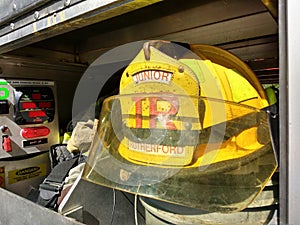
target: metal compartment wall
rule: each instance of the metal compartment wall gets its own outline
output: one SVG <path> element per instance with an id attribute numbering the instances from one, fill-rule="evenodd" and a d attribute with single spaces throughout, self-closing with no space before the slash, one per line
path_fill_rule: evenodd
<path id="1" fill-rule="evenodd" d="M 274 1 L 252 0 L 254 1 L 225 0 L 204 1 L 194 0 L 185 1 L 179 0 L 151 1 L 132 1 L 129 8 L 125 1 L 107 1 L 100 5 L 94 5 L 84 11 L 78 12 L 76 17 L 69 16 L 63 20 L 60 13 L 75 12 L 82 6 L 92 2 L 88 1 L 71 1 L 70 5 L 66 5 L 65 1 L 56 1 L 57 10 L 48 13 L 41 7 L 38 11 L 40 17 L 34 18 L 34 12 L 24 14 L 22 18 L 12 17 L 1 24 L 0 33 L 0 51 L 4 65 L 8 62 L 5 57 L 12 56 L 17 57 L 17 61 L 23 60 L 39 64 L 46 65 L 47 69 L 35 68 L 33 72 L 17 66 L 2 66 L 2 75 L 34 77 L 53 77 L 62 88 L 66 83 L 71 85 L 69 93 L 61 95 L 66 99 L 71 97 L 77 83 L 87 66 L 93 62 L 99 55 L 116 46 L 141 39 L 167 39 L 192 43 L 204 43 L 218 46 L 230 51 L 244 60 L 254 71 L 262 83 L 279 83 L 281 91 L 280 102 L 280 111 L 281 115 L 280 126 L 281 131 L 280 180 L 281 224 L 296 221 L 299 202 L 295 197 L 299 186 L 295 177 L 298 170 L 297 138 L 293 136 L 289 137 L 289 133 L 298 133 L 297 109 L 298 81 L 297 76 L 298 66 L 296 62 L 299 58 L 297 50 L 299 46 L 298 39 L 299 30 L 296 22 L 298 18 L 296 10 L 299 4 L 296 0 L 292 0 L 287 4 L 285 0 Z M 278 7 L 279 16 L 271 10 L 273 6 Z M 42 22 L 47 20 L 53 21 L 49 24 Z M 51 8 L 55 9 L 54 3 Z M 36 25 L 36 30 L 32 29 Z"/>

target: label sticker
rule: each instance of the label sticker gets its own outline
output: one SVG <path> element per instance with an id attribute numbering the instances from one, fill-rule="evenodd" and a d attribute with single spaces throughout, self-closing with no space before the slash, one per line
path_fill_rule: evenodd
<path id="1" fill-rule="evenodd" d="M 8 83 L 12 85 L 25 86 L 30 86 L 34 85 L 34 86 L 38 85 L 43 86 L 54 86 L 54 81 L 47 81 L 31 80 L 7 80 Z"/>
<path id="2" fill-rule="evenodd" d="M 132 76 L 135 83 L 137 84 L 145 82 L 153 82 L 168 83 L 171 81 L 173 74 L 173 73 L 165 71 L 157 70 L 148 70 L 146 71 L 142 71 L 137 73 Z"/>
<path id="3" fill-rule="evenodd" d="M 39 165 L 33 166 L 21 169 L 10 171 L 8 173 L 8 183 L 11 184 L 26 180 L 38 177 L 46 176 L 47 170 L 46 168 L 46 164 L 41 164 Z"/>
<path id="4" fill-rule="evenodd" d="M 5 188 L 5 171 L 4 167 L 0 167 L 0 186 L 1 188 Z"/>
<path id="5" fill-rule="evenodd" d="M 28 147 L 36 145 L 44 144 L 48 143 L 48 139 L 46 138 L 41 138 L 43 139 L 38 139 L 23 141 L 23 147 Z"/>
<path id="6" fill-rule="evenodd" d="M 153 144 L 139 143 L 129 141 L 129 149 L 134 151 L 141 152 L 148 154 L 157 155 L 168 156 L 185 157 L 185 147 L 177 146 L 169 146 Z"/>
<path id="7" fill-rule="evenodd" d="M 175 124 L 171 118 L 172 116 L 176 116 L 178 113 L 179 103 L 177 98 L 172 96 L 162 98 L 158 97 L 152 97 L 146 98 L 136 97 L 132 98 L 133 102 L 130 114 L 135 115 L 135 125 L 133 124 L 127 124 L 131 127 L 140 128 L 164 128 L 172 130 L 176 130 L 177 128 Z M 148 126 L 147 124 L 148 121 Z"/>

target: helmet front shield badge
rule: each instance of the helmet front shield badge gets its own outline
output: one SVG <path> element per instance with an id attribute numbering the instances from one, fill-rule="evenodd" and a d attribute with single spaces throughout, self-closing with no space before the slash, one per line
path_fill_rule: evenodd
<path id="1" fill-rule="evenodd" d="M 106 186 L 152 198 L 209 211 L 220 212 L 232 212 L 241 210 L 247 207 L 262 190 L 276 169 L 277 165 L 269 132 L 268 118 L 267 113 L 250 105 L 241 104 L 230 101 L 225 96 L 223 91 L 201 90 L 202 83 L 212 82 L 217 75 L 209 63 L 201 59 L 191 59 L 191 54 L 183 53 L 184 57 L 170 57 L 170 51 L 161 51 L 161 46 L 157 48 L 150 46 L 149 55 L 142 50 L 124 71 L 120 84 L 120 94 L 106 99 L 103 104 L 99 125 L 83 175 L 84 179 Z M 210 80 L 211 75 L 215 77 Z"/>

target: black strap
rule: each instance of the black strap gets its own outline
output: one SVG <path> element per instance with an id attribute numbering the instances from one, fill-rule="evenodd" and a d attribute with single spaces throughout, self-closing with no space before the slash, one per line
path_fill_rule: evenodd
<path id="1" fill-rule="evenodd" d="M 73 158 L 73 154 L 67 150 L 67 144 L 55 144 L 57 145 L 53 145 L 50 147 L 49 156 L 50 156 L 51 168 L 52 169 L 58 164 L 69 159 Z"/>
<path id="2" fill-rule="evenodd" d="M 279 150 L 279 112 L 278 108 L 279 110 L 278 104 L 274 104 L 262 109 L 268 113 L 268 118 L 269 120 L 271 133 L 273 145 L 275 150 L 278 162 L 280 161 L 279 158 L 280 157 Z"/>
<path id="3" fill-rule="evenodd" d="M 64 161 L 55 166 L 48 176 L 39 187 L 39 195 L 37 201 L 37 203 L 48 208 L 56 210 L 57 208 L 57 200 L 63 187 L 65 178 L 67 177 L 69 170 L 75 166 L 78 162 L 78 155 L 73 158 L 66 161 Z"/>

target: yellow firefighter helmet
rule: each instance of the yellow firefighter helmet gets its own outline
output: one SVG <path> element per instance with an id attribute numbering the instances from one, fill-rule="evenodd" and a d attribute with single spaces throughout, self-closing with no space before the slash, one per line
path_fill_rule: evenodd
<path id="1" fill-rule="evenodd" d="M 188 47 L 165 41 L 148 41 L 123 72 L 120 82 L 119 95 L 109 97 L 103 103 L 98 132 L 93 142 L 90 154 L 83 178 L 110 187 L 152 198 L 209 211 L 232 212 L 241 210 L 248 206 L 262 190 L 277 168 L 269 127 L 267 113 L 261 110 L 269 105 L 268 101 L 261 85 L 249 67 L 239 59 L 228 52 L 216 47 L 204 45 L 192 45 Z"/>

